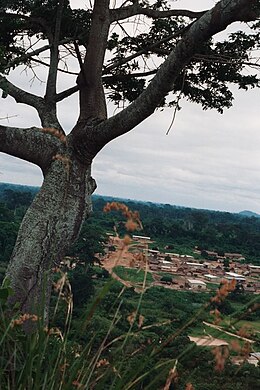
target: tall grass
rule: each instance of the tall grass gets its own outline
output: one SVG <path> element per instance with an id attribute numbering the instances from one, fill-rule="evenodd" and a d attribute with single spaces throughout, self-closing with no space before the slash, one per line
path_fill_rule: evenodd
<path id="1" fill-rule="evenodd" d="M 40 307 L 36 314 L 19 313 L 18 308 L 10 318 L 7 300 L 12 291 L 6 284 L 0 291 L 0 390 L 33 390 L 42 389 L 50 390 L 93 389 L 102 390 L 159 389 L 168 390 L 176 388 L 178 380 L 181 385 L 177 388 L 191 390 L 196 388 L 190 383 L 197 368 L 192 366 L 195 350 L 198 355 L 198 350 L 195 343 L 188 342 L 186 335 L 188 329 L 199 322 L 203 313 L 211 314 L 212 322 L 219 323 L 222 313 L 212 308 L 216 303 L 223 302 L 234 287 L 234 282 L 224 284 L 209 301 L 201 305 L 193 315 L 182 325 L 170 333 L 165 330 L 171 320 L 154 322 L 147 325 L 142 314 L 142 306 L 147 285 L 148 269 L 147 258 L 144 253 L 144 268 L 142 284 L 139 290 L 139 295 L 134 311 L 124 314 L 125 296 L 126 287 L 122 287 L 115 299 L 108 305 L 107 318 L 97 317 L 98 308 L 108 297 L 115 283 L 112 278 L 102 284 L 96 295 L 77 320 L 73 321 L 73 298 L 66 272 L 58 271 L 54 285 L 55 295 L 52 300 L 52 309 L 51 326 L 45 327 L 43 311 Z M 251 348 L 247 343 L 214 349 L 211 358 L 211 368 L 220 371 L 224 370 L 225 364 L 229 359 L 230 350 L 236 348 L 236 352 L 246 360 Z M 121 210 L 127 218 L 126 226 L 131 230 L 141 225 L 139 217 L 140 216 L 117 204 L 106 208 Z M 131 243 L 129 237 L 119 238 L 118 259 Z M 259 301 L 256 295 L 247 306 L 245 312 L 256 310 Z M 243 319 L 242 313 L 238 320 L 230 318 L 230 326 Z M 56 319 L 62 319 L 63 326 L 59 328 L 55 326 Z M 184 370 L 184 360 L 192 367 L 188 372 Z M 31 325 L 32 332 L 24 332 L 27 323 Z M 97 318 L 101 321 L 100 327 L 95 325 Z M 177 340 L 184 340 L 178 344 L 174 344 Z M 214 328 L 210 334 L 214 336 Z M 157 339 L 152 339 L 157 334 Z M 184 378 L 181 373 L 185 372 Z"/>

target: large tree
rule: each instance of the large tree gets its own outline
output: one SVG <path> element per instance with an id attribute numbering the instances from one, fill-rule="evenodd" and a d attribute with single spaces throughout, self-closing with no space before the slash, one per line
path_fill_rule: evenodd
<path id="1" fill-rule="evenodd" d="M 36 164 L 42 169 L 44 179 L 42 187 L 23 220 L 7 272 L 14 293 L 13 300 L 20 302 L 22 310 L 32 312 L 44 295 L 47 307 L 50 291 L 51 268 L 58 264 L 78 236 L 83 220 L 88 216 L 91 209 L 91 195 L 97 186 L 91 175 L 91 164 L 96 155 L 107 143 L 131 130 L 154 112 L 157 107 L 168 104 L 178 107 L 180 93 L 192 101 L 201 104 L 204 109 L 214 108 L 221 112 L 223 108 L 231 106 L 232 94 L 228 85 L 233 82 L 243 89 L 260 85 L 255 70 L 257 63 L 252 61 L 249 52 L 259 48 L 259 24 L 260 0 L 221 0 L 212 9 L 198 12 L 174 8 L 174 3 L 169 4 L 164 0 L 147 1 L 129 0 L 123 1 L 95 0 L 89 9 L 71 9 L 69 0 L 1 0 L 0 11 L 0 85 L 4 97 L 10 95 L 18 102 L 36 108 L 42 127 L 22 128 L 0 126 L 0 151 Z M 48 67 L 45 94 L 40 96 L 24 91 L 12 83 L 9 76 L 17 66 L 33 68 L 36 63 Z M 73 93 L 79 93 L 79 116 L 75 127 L 66 135 L 57 116 L 57 105 Z M 78 61 L 78 75 L 76 85 L 62 92 L 57 93 L 57 78 L 60 71 L 64 76 L 71 73 L 69 55 Z M 247 23 L 246 30 L 233 32 L 225 41 L 217 42 L 211 38 L 234 22 Z M 119 112 L 108 119 L 107 113 L 107 98 L 118 104 L 123 100 L 129 104 Z M 127 24 L 121 22 L 126 20 L 133 23 L 140 23 L 134 37 Z M 250 72 L 243 72 L 245 67 L 249 67 Z"/>

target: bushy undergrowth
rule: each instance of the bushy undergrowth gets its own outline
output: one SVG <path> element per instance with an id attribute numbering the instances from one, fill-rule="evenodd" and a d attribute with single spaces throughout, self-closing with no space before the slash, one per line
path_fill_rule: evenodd
<path id="1" fill-rule="evenodd" d="M 56 291 L 52 299 L 52 318 L 48 328 L 43 324 L 41 313 L 37 315 L 22 315 L 17 312 L 11 319 L 8 314 L 6 300 L 11 291 L 7 286 L 1 289 L 1 332 L 0 345 L 1 349 L 0 372 L 1 389 L 92 389 L 165 389 L 195 389 L 199 390 L 234 389 L 242 390 L 258 388 L 260 383 L 258 368 L 246 363 L 236 367 L 230 360 L 231 348 L 222 347 L 213 351 L 206 347 L 198 347 L 188 337 L 194 327 L 200 327 L 203 320 L 216 319 L 218 315 L 213 312 L 212 299 L 208 294 L 193 294 L 189 292 L 176 292 L 161 288 L 151 288 L 139 294 L 110 278 L 95 280 L 96 294 L 88 303 L 72 311 L 72 297 L 69 291 L 66 274 L 61 273 L 55 283 Z M 238 347 L 238 354 L 245 360 L 250 350 L 244 341 Z M 255 305 L 255 299 L 248 302 L 251 312 Z M 31 331 L 26 333 L 25 326 L 31 323 Z M 207 379 L 210 374 L 211 379 L 210 384 Z"/>

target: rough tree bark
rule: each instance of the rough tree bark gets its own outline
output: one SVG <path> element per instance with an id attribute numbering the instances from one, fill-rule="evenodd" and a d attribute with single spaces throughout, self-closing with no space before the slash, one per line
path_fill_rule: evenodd
<path id="1" fill-rule="evenodd" d="M 60 18 L 62 14 L 63 1 L 59 2 L 55 32 L 54 36 L 49 35 L 49 44 L 51 57 L 49 74 L 45 98 L 37 97 L 20 90 L 0 75 L 0 87 L 5 90 L 18 101 L 31 105 L 38 111 L 44 129 L 17 129 L 0 126 L 1 151 L 37 164 L 43 170 L 44 180 L 42 187 L 25 216 L 20 229 L 14 251 L 6 274 L 15 293 L 11 302 L 19 302 L 23 312 L 35 312 L 44 297 L 47 309 L 50 293 L 51 269 L 60 262 L 69 247 L 77 239 L 82 223 L 91 210 L 91 195 L 95 188 L 95 183 L 91 176 L 91 164 L 93 159 L 103 146 L 115 138 L 129 131 L 154 112 L 160 102 L 172 88 L 176 79 L 184 67 L 199 50 L 201 45 L 216 33 L 223 30 L 232 22 L 254 20 L 259 16 L 259 0 L 222 0 L 211 10 L 193 14 L 191 17 L 197 18 L 187 31 L 160 68 L 147 88 L 133 103 L 116 115 L 108 119 L 102 83 L 102 70 L 110 24 L 114 21 L 142 13 L 157 18 L 154 12 L 142 9 L 135 1 L 132 6 L 109 11 L 109 0 L 95 0 L 86 56 L 81 65 L 81 71 L 78 77 L 78 86 L 62 94 L 56 94 L 56 88 Z M 80 111 L 79 120 L 69 136 L 65 137 L 56 115 L 56 103 L 78 89 L 80 90 Z M 191 11 L 182 11 L 183 16 Z"/>

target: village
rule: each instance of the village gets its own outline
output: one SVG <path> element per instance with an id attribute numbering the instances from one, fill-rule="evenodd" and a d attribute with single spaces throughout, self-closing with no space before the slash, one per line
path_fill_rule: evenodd
<path id="1" fill-rule="evenodd" d="M 217 252 L 207 251 L 201 251 L 194 247 L 194 256 L 169 252 L 166 245 L 163 252 L 158 249 L 150 249 L 152 242 L 151 237 L 133 235 L 131 246 L 124 248 L 119 256 L 120 241 L 117 237 L 110 235 L 108 241 L 105 247 L 105 254 L 101 259 L 102 266 L 111 272 L 115 266 L 121 266 L 129 268 L 146 268 L 152 275 L 154 280 L 153 285 L 163 286 L 177 290 L 190 290 L 199 291 L 211 289 L 213 285 L 218 286 L 223 279 L 230 280 L 235 279 L 239 287 L 240 291 L 249 292 L 255 294 L 260 294 L 260 266 L 245 263 L 245 259 L 241 253 L 223 253 L 223 256 L 219 256 Z"/>
<path id="2" fill-rule="evenodd" d="M 219 256 L 217 252 L 194 249 L 194 256 L 169 252 L 169 248 L 167 245 L 163 251 L 148 248 L 153 243 L 150 237 L 144 236 L 133 235 L 132 240 L 130 245 L 125 246 L 119 238 L 108 234 L 108 241 L 105 247 L 105 255 L 100 258 L 101 265 L 116 279 L 123 283 L 126 287 L 133 287 L 137 293 L 143 291 L 137 286 L 141 283 L 132 283 L 119 277 L 116 272 L 118 266 L 130 269 L 140 269 L 145 270 L 152 275 L 153 281 L 148 288 L 152 286 L 161 286 L 170 289 L 182 291 L 193 291 L 196 293 L 203 291 L 208 291 L 215 290 L 223 280 L 236 280 L 236 285 L 239 292 L 245 292 L 253 294 L 260 294 L 260 266 L 248 264 L 242 254 L 238 253 L 223 253 L 223 256 Z M 228 341 L 205 334 L 204 336 L 195 337 L 189 336 L 190 340 L 195 342 L 199 346 L 205 346 L 214 348 L 216 346 L 225 346 L 230 345 Z M 233 333 L 228 332 L 221 327 L 210 323 L 204 322 L 204 326 L 208 327 L 212 327 L 235 338 L 243 340 L 253 346 L 254 341 Z M 260 352 L 251 352 L 246 358 L 247 362 L 256 366 L 259 364 Z M 232 362 L 237 365 L 243 364 L 245 360 L 240 357 L 232 357 Z"/>

